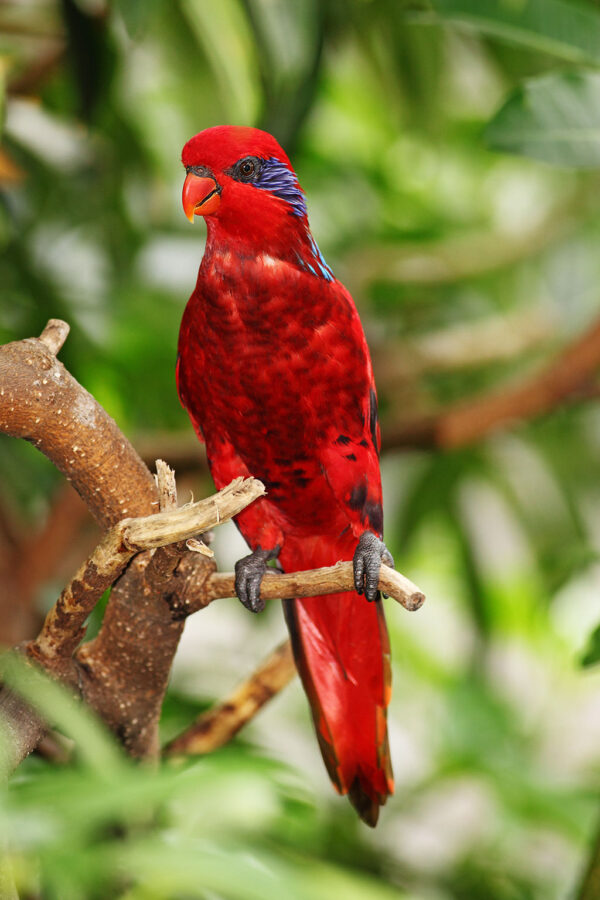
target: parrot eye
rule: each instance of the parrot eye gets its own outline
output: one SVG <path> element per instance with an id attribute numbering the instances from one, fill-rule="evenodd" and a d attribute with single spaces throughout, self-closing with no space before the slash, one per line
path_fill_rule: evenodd
<path id="1" fill-rule="evenodd" d="M 247 157 L 238 161 L 228 172 L 235 180 L 242 182 L 254 182 L 259 174 L 261 166 L 261 161 L 256 157 Z"/>

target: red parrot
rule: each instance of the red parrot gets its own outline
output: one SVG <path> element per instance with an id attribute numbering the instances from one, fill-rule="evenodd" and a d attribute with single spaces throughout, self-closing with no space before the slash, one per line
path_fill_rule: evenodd
<path id="1" fill-rule="evenodd" d="M 297 667 L 307 694 L 323 759 L 335 787 L 348 796 L 363 820 L 373 827 L 393 785 L 385 717 L 391 689 L 390 649 L 382 605 L 377 588 L 381 560 L 394 565 L 382 538 L 383 524 L 376 392 L 367 344 L 353 300 L 325 262 L 310 231 L 304 195 L 287 155 L 270 134 L 253 128 L 221 126 L 202 131 L 184 146 L 182 159 L 186 172 L 182 200 L 187 217 L 204 216 L 207 226 L 207 240 L 195 288 L 186 307 L 179 336 L 177 372 L 178 393 L 200 440 L 205 442 L 210 470 L 218 490 L 236 477 L 252 475 L 263 481 L 268 493 L 236 516 L 236 523 L 253 552 L 236 563 L 236 591 L 243 604 L 254 613 L 264 608 L 259 588 L 268 560 L 276 558 L 282 570 L 292 572 L 353 560 L 356 592 L 283 602 Z"/>

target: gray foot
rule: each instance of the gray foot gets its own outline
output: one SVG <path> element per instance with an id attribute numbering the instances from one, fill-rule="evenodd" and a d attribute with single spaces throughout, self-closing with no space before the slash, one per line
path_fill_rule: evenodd
<path id="1" fill-rule="evenodd" d="M 361 536 L 353 557 L 354 575 L 354 582 L 356 591 L 359 595 L 364 594 L 368 601 L 374 601 L 379 599 L 378 583 L 381 561 L 392 567 L 394 563 L 393 557 L 382 540 L 380 540 L 372 531 L 365 531 Z"/>
<path id="2" fill-rule="evenodd" d="M 265 606 L 265 601 L 260 598 L 260 591 L 261 583 L 267 567 L 267 561 L 275 557 L 279 551 L 278 547 L 273 550 L 263 550 L 259 548 L 236 562 L 235 567 L 235 587 L 237 596 L 245 607 L 253 613 L 261 612 Z"/>

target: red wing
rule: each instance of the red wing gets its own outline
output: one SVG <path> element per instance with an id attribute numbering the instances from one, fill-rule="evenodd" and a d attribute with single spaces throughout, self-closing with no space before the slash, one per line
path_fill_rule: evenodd
<path id="1" fill-rule="evenodd" d="M 260 497 L 238 514 L 234 520 L 247 542 L 253 550 L 257 548 L 270 549 L 283 546 L 284 538 L 281 513 L 268 497 Z M 207 453 L 212 477 L 218 490 L 229 484 L 235 478 L 240 476 L 247 477 L 251 475 L 244 461 L 239 457 L 230 441 L 222 434 L 211 436 L 207 444 Z"/>
<path id="2" fill-rule="evenodd" d="M 176 380 L 177 389 L 181 404 L 188 413 L 195 431 L 200 441 L 205 444 L 205 440 L 202 428 L 198 420 L 195 416 L 192 410 L 192 404 L 190 400 L 190 393 L 186 381 L 186 371 L 185 358 L 180 350 L 177 356 L 175 376 Z M 180 338 L 180 346 L 181 344 L 181 336 Z"/>
<path id="3" fill-rule="evenodd" d="M 368 395 L 357 408 L 356 419 L 345 428 L 338 420 L 335 428 L 328 428 L 324 443 L 319 450 L 325 477 L 339 505 L 344 508 L 356 538 L 367 528 L 381 537 L 383 530 L 382 495 L 379 465 L 379 453 L 380 439 L 377 415 L 377 401 L 374 387 L 371 383 Z"/>

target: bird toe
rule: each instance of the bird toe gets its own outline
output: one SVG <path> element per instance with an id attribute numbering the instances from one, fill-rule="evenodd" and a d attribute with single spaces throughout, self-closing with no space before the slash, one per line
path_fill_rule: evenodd
<path id="1" fill-rule="evenodd" d="M 373 532 L 365 531 L 361 536 L 353 557 L 354 575 L 354 582 L 356 591 L 359 595 L 364 594 L 369 603 L 379 599 L 380 595 L 378 588 L 380 569 L 382 561 L 393 567 L 394 563 L 393 558 L 383 541 L 378 538 Z"/>
<path id="2" fill-rule="evenodd" d="M 262 612 L 265 607 L 265 602 L 260 596 L 261 583 L 267 567 L 267 559 L 270 558 L 270 553 L 259 549 L 237 561 L 235 565 L 235 588 L 237 596 L 245 608 L 254 613 Z"/>

